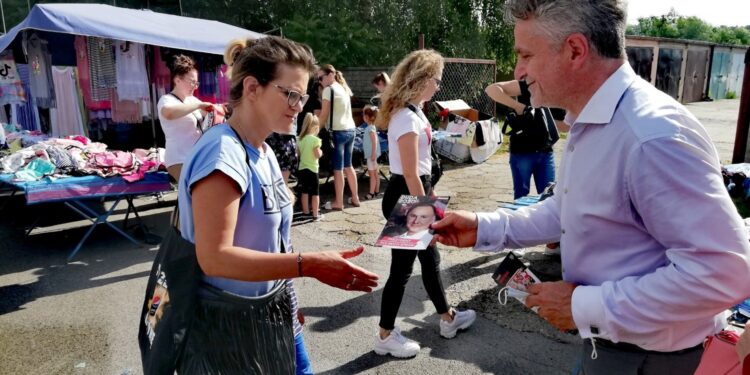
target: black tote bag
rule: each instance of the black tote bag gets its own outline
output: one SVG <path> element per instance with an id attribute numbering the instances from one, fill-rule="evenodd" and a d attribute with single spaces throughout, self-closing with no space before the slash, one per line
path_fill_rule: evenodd
<path id="1" fill-rule="evenodd" d="M 173 374 L 180 358 L 195 311 L 197 299 L 197 292 L 203 273 L 198 264 L 194 245 L 182 237 L 174 225 L 170 225 L 168 232 L 159 249 L 152 267 L 148 282 L 140 316 L 138 337 L 144 374 Z"/>

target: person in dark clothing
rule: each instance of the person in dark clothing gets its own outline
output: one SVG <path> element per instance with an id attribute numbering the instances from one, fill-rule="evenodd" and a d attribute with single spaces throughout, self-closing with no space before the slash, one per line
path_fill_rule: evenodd
<path id="1" fill-rule="evenodd" d="M 512 112 L 508 115 L 508 122 L 511 128 L 510 139 L 510 163 L 513 181 L 514 200 L 529 194 L 531 178 L 533 175 L 537 193 L 541 194 L 547 185 L 555 179 L 555 169 L 553 151 L 552 147 L 558 137 L 556 126 L 549 107 L 531 108 L 530 103 L 531 98 L 526 81 L 511 81 L 493 83 L 484 90 L 493 100 L 510 108 Z"/>

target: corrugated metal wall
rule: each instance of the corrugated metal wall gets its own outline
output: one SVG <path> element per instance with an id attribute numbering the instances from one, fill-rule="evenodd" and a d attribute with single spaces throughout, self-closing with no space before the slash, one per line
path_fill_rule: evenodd
<path id="1" fill-rule="evenodd" d="M 748 47 L 723 46 L 705 42 L 628 36 L 626 40 L 628 60 L 636 73 L 676 99 L 684 103 L 703 100 L 707 94 L 711 99 L 726 99 L 728 92 L 739 98 L 744 74 L 744 56 Z"/>

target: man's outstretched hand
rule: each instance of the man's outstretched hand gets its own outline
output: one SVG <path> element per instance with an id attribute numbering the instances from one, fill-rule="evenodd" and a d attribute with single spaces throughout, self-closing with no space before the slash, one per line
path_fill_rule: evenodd
<path id="1" fill-rule="evenodd" d="M 477 233 L 478 223 L 476 213 L 465 211 L 451 211 L 446 213 L 444 218 L 432 224 L 431 228 L 434 232 L 433 243 L 438 242 L 445 245 L 457 247 L 474 247 L 477 240 Z"/>

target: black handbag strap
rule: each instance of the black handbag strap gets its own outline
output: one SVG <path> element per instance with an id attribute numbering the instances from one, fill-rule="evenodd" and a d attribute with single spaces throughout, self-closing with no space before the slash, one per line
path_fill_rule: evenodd
<path id="1" fill-rule="evenodd" d="M 420 110 L 414 105 L 408 102 L 407 107 L 409 109 L 416 114 L 419 118 L 425 122 L 427 126 L 431 127 L 431 125 L 428 120 L 424 115 L 421 110 Z M 432 143 L 432 137 L 428 135 L 430 142 L 431 153 L 433 157 L 433 159 L 435 154 Z"/>
<path id="2" fill-rule="evenodd" d="M 231 126 L 232 125 L 227 124 L 234 133 L 238 140 L 242 148 L 245 155 L 245 159 L 246 163 L 253 173 L 259 175 L 259 174 L 253 165 L 250 163 L 249 156 L 242 140 L 242 139 L 236 129 Z M 281 227 L 281 222 L 278 229 L 280 245 L 280 249 L 282 253 L 286 253 L 286 247 L 283 240 L 282 236 Z M 273 184 L 273 181 L 270 182 Z"/>
<path id="3" fill-rule="evenodd" d="M 432 160 L 433 168 L 433 176 L 435 172 L 439 175 L 442 175 L 442 167 L 439 156 L 436 151 L 432 142 L 432 139 L 430 139 L 430 155 Z M 407 108 L 416 114 L 419 118 L 427 123 L 427 126 L 431 126 L 429 122 L 421 111 L 417 107 L 410 103 L 408 103 Z M 432 186 L 436 185 L 437 180 L 435 180 L 435 183 L 431 183 Z M 436 177 L 439 181 L 440 176 Z M 438 170 L 434 171 L 435 167 Z"/>
<path id="4" fill-rule="evenodd" d="M 200 132 L 202 135 L 204 132 L 204 131 L 201 125 L 201 119 L 196 115 L 195 114 L 193 110 L 191 113 L 196 119 L 196 126 L 197 128 Z M 182 99 L 172 92 L 169 93 L 169 94 L 184 104 L 184 100 Z"/>
<path id="5" fill-rule="evenodd" d="M 407 106 L 407 108 L 411 110 L 414 113 L 422 120 L 426 122 L 428 122 L 426 118 L 424 118 L 424 114 L 414 105 L 410 103 L 408 103 Z"/>
<path id="6" fill-rule="evenodd" d="M 227 125 L 232 130 L 240 144 L 244 153 L 246 163 L 253 173 L 257 173 L 257 172 L 250 162 L 249 155 L 239 134 L 231 125 L 227 124 Z M 179 210 L 179 202 L 172 213 L 171 220 L 171 224 L 178 232 L 180 231 L 179 224 L 179 219 L 180 215 Z M 281 232 L 281 223 L 279 229 L 280 248 L 282 253 L 286 253 L 286 247 L 283 240 Z"/>

